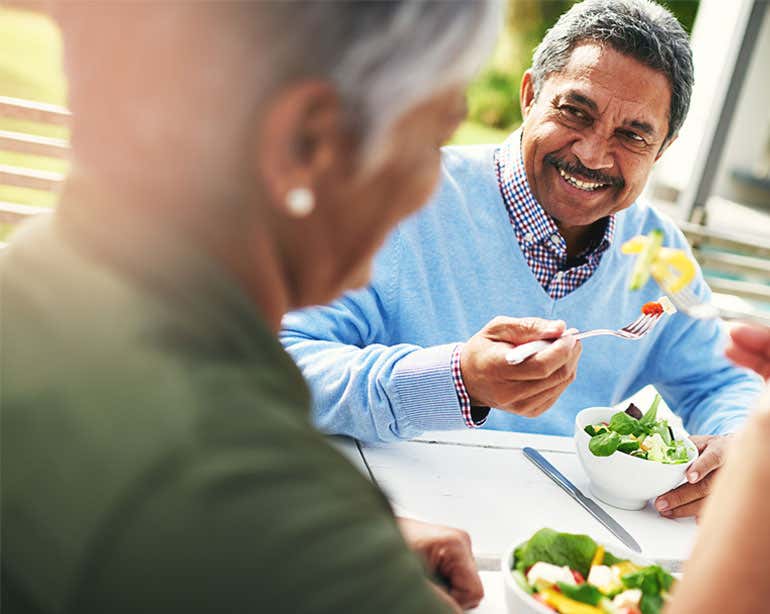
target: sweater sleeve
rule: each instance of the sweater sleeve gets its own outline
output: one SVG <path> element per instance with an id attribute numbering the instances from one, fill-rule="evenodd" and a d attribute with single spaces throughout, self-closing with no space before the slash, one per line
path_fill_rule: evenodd
<path id="1" fill-rule="evenodd" d="M 733 433 L 741 427 L 761 391 L 761 381 L 756 375 L 731 363 L 724 355 L 727 335 L 723 324 L 715 320 L 696 320 L 679 313 L 673 315 L 662 330 L 648 359 L 647 367 L 651 376 L 651 382 L 659 391 L 669 406 L 681 417 L 688 432 L 701 435 Z M 692 289 L 704 301 L 710 300 L 712 293 L 699 272 Z"/>
<path id="2" fill-rule="evenodd" d="M 398 271 L 398 236 L 396 233 L 377 257 L 372 283 L 368 287 L 348 294 L 330 305 L 306 309 L 285 315 L 282 323 L 281 342 L 303 372 L 313 393 L 313 419 L 319 429 L 326 433 L 346 435 L 365 441 L 386 441 L 415 437 L 428 430 L 462 429 L 468 427 L 457 392 L 452 359 L 457 343 L 425 347 L 408 343 L 390 343 L 397 319 Z"/>
<path id="3" fill-rule="evenodd" d="M 382 495 L 315 433 L 287 434 L 287 429 L 260 429 L 260 439 L 219 446 L 203 446 L 169 461 L 136 486 L 102 530 L 69 611 L 85 614 L 108 611 L 114 614 L 184 612 L 188 614 L 258 612 L 309 614 L 351 612 L 390 613 L 435 613 L 447 611 L 430 588 L 419 560 L 406 546 Z"/>

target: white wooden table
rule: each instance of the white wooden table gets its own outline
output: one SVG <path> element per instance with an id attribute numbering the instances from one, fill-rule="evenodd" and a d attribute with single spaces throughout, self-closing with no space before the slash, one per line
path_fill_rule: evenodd
<path id="1" fill-rule="evenodd" d="M 503 587 L 497 567 L 501 554 L 513 544 L 522 542 L 540 528 L 548 527 L 567 532 L 585 533 L 603 542 L 620 544 L 616 538 L 523 456 L 522 447 L 529 446 L 536 448 L 588 496 L 593 496 L 575 452 L 572 438 L 481 430 L 429 433 L 414 441 L 386 444 L 359 444 L 341 439 L 337 444 L 359 468 L 370 476 L 388 496 L 399 514 L 461 528 L 469 532 L 486 590 L 486 598 L 475 612 L 488 614 L 504 612 Z M 666 520 L 649 507 L 636 513 L 601 504 L 641 544 L 643 556 L 654 559 L 681 560 L 688 558 L 694 539 L 696 527 L 694 520 Z"/>

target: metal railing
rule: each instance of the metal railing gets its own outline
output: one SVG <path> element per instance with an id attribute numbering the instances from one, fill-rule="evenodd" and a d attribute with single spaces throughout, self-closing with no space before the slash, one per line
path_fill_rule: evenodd
<path id="1" fill-rule="evenodd" d="M 754 238 L 750 239 L 733 233 L 717 231 L 691 222 L 679 222 L 680 226 L 692 246 L 697 259 L 706 271 L 707 280 L 715 292 L 733 295 L 749 300 L 770 303 L 770 239 Z M 69 150 L 68 143 L 63 139 L 38 136 L 16 132 L 0 131 L 0 150 L 66 160 Z M 71 115 L 66 109 L 51 105 L 4 97 L 0 97 L 0 117 L 9 117 L 47 125 L 66 126 Z M 0 185 L 9 185 L 55 192 L 63 182 L 63 175 L 54 172 L 0 165 Z M 51 210 L 46 207 L 38 207 L 20 203 L 0 201 L 0 223 L 16 224 L 28 218 Z"/>
<path id="2" fill-rule="evenodd" d="M 69 148 L 66 140 L 22 132 L 0 130 L 0 151 L 64 160 L 68 158 Z M 59 106 L 0 96 L 0 118 L 9 118 L 46 126 L 68 126 L 71 113 Z M 61 173 L 6 164 L 0 164 L 0 186 L 10 186 L 48 192 L 57 192 L 64 179 Z M 0 224 L 16 224 L 27 218 L 51 211 L 46 207 L 39 207 L 17 202 L 7 202 L 0 199 Z"/>
<path id="3" fill-rule="evenodd" d="M 715 292 L 737 296 L 749 300 L 770 304 L 770 239 L 739 234 L 712 229 L 698 224 L 680 221 L 679 225 L 689 242 L 697 259 L 704 270 L 707 282 Z"/>

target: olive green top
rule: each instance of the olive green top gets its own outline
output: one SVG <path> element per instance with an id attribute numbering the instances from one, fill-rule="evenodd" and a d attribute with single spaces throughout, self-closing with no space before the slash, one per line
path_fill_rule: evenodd
<path id="1" fill-rule="evenodd" d="M 2 327 L 1 435 L 2 455 L 2 609 L 4 613 L 245 612 L 443 612 L 443 607 L 428 587 L 419 560 L 405 547 L 384 497 L 313 429 L 308 420 L 309 394 L 300 374 L 232 278 L 158 220 L 138 221 L 114 208 L 65 196 L 57 214 L 32 223 L 0 254 Z"/>

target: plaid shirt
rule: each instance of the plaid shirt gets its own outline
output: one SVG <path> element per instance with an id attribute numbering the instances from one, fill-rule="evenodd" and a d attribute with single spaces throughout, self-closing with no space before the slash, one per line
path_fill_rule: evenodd
<path id="1" fill-rule="evenodd" d="M 615 225 L 614 215 L 607 218 L 603 236 L 569 263 L 566 242 L 559 232 L 555 222 L 545 211 L 532 194 L 527 178 L 520 147 L 520 130 L 513 133 L 495 152 L 494 161 L 498 184 L 517 240 L 530 269 L 544 290 L 555 300 L 562 298 L 587 281 L 599 266 L 602 256 L 610 246 L 614 237 Z M 462 413 L 468 427 L 480 426 L 486 420 L 486 415 L 478 422 L 473 420 L 469 396 L 462 380 L 458 346 L 452 356 L 452 373 Z"/>
<path id="2" fill-rule="evenodd" d="M 566 244 L 554 221 L 544 210 L 534 197 L 529 186 L 520 149 L 520 130 L 507 139 L 495 153 L 495 168 L 501 193 L 518 242 L 530 268 L 544 290 L 555 300 L 562 298 L 577 288 L 590 278 L 599 266 L 602 256 L 612 243 L 615 227 L 615 216 L 609 216 L 606 221 L 603 236 L 569 263 Z"/>

